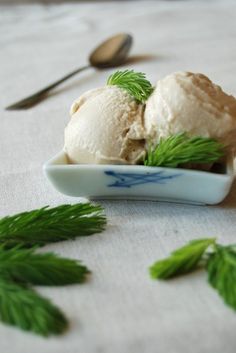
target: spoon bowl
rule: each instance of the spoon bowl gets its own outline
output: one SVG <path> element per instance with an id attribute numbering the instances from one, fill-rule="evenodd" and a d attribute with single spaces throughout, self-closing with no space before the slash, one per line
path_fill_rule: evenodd
<path id="1" fill-rule="evenodd" d="M 123 33 L 114 36 L 108 39 L 102 43 L 93 51 L 89 57 L 89 61 L 91 66 L 98 68 L 106 68 L 118 66 L 124 63 L 127 58 L 132 45 L 133 40 L 131 35 Z"/>

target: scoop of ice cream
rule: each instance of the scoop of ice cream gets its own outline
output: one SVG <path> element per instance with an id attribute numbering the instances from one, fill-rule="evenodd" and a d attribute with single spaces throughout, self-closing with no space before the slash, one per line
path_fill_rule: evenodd
<path id="1" fill-rule="evenodd" d="M 214 84 L 205 75 L 186 72 L 177 72 L 166 77 L 158 82 L 153 94 L 148 98 L 144 117 L 146 130 L 150 140 L 157 141 L 162 137 L 167 137 L 170 135 L 182 132 L 186 132 L 191 136 L 195 135 L 214 138 L 223 143 L 233 151 L 236 147 L 236 100 L 233 96 L 225 94 L 220 87 Z"/>
<path id="2" fill-rule="evenodd" d="M 64 149 L 72 163 L 121 164 L 134 164 L 145 155 L 144 140 L 143 113 L 143 106 L 139 104 L 124 90 L 115 86 L 107 86 L 89 91 L 84 94 L 74 102 L 71 108 L 71 119 L 65 130 L 65 144 Z"/>

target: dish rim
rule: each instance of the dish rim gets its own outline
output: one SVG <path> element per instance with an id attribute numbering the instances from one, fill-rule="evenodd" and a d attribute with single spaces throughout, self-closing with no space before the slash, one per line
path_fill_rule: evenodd
<path id="1" fill-rule="evenodd" d="M 95 170 L 114 169 L 136 171 L 138 170 L 142 172 L 146 171 L 147 172 L 153 172 L 162 170 L 166 170 L 172 172 L 176 172 L 177 170 L 183 172 L 187 174 L 193 174 L 201 176 L 208 175 L 220 178 L 227 178 L 231 177 L 234 178 L 234 165 L 233 163 L 234 159 L 232 155 L 227 158 L 226 169 L 225 173 L 216 173 L 208 171 L 202 170 L 179 168 L 178 167 L 174 168 L 157 166 L 156 167 L 152 166 L 137 165 L 121 164 L 77 164 L 61 163 L 57 163 L 59 159 L 63 158 L 67 158 L 66 151 L 62 150 L 59 152 L 43 164 L 43 171 L 52 170 L 61 170 L 59 169 L 68 170 Z"/>

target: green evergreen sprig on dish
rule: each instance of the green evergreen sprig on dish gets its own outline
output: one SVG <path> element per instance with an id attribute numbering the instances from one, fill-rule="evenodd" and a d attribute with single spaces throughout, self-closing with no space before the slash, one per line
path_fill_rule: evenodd
<path id="1" fill-rule="evenodd" d="M 150 145 L 147 152 L 144 162 L 144 165 L 149 166 L 155 166 L 170 167 L 174 168 L 187 163 L 193 163 L 206 164 L 215 162 L 219 160 L 224 154 L 224 146 L 219 142 L 211 138 L 201 137 L 200 136 L 190 137 L 185 133 L 179 133 L 181 134 L 172 135 L 166 138 L 161 138 L 159 142 L 156 146 Z"/>
<path id="2" fill-rule="evenodd" d="M 211 286 L 216 289 L 227 305 L 236 310 L 236 245 L 230 245 L 224 246 L 216 243 L 216 238 L 206 238 L 202 239 L 193 240 L 183 247 L 171 253 L 171 255 L 165 259 L 155 262 L 150 268 L 150 274 L 153 279 L 161 279 L 165 280 L 184 274 L 191 272 L 200 268 L 205 268 L 208 274 L 208 281 Z"/>
<path id="3" fill-rule="evenodd" d="M 107 85 L 114 85 L 124 89 L 139 102 L 143 103 L 146 101 L 153 91 L 153 88 L 151 84 L 146 78 L 145 74 L 141 72 L 135 72 L 132 70 L 125 70 L 123 71 L 117 71 L 111 75 L 109 77 L 107 81 Z"/>

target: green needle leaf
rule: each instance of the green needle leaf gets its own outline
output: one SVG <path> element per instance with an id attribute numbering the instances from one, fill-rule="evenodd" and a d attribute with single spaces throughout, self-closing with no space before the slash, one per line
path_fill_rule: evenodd
<path id="1" fill-rule="evenodd" d="M 215 244 L 215 238 L 207 238 L 203 239 L 199 239 L 189 242 L 186 246 L 182 247 L 171 253 L 169 257 L 163 260 L 155 262 L 150 268 L 150 274 L 153 279 L 166 279 L 174 277 L 183 274 L 188 273 L 196 269 L 199 265 L 207 248 L 211 245 Z"/>
<path id="2" fill-rule="evenodd" d="M 5 217 L 0 220 L 0 243 L 4 243 L 8 247 L 12 247 L 18 244 L 27 247 L 31 247 L 37 245 L 42 246 L 49 243 L 72 239 L 78 236 L 87 236 L 92 234 L 101 232 L 105 227 L 106 223 L 106 219 L 103 213 L 103 209 L 99 206 L 96 206 L 88 203 L 86 204 L 64 205 L 52 208 L 48 206 L 35 210 Z"/>
<path id="3" fill-rule="evenodd" d="M 65 331 L 68 325 L 67 321 L 61 311 L 48 300 L 44 298 L 29 288 L 20 286 L 16 284 L 0 279 L 0 320 L 5 323 L 16 326 L 24 330 L 33 332 L 40 335 L 45 336 L 52 334 L 59 334 Z"/>
<path id="4" fill-rule="evenodd" d="M 84 282 L 86 276 L 90 271 L 78 261 L 70 259 L 62 258 L 52 253 L 35 253 L 35 249 L 22 249 L 17 246 L 10 249 L 4 249 L 2 245 L 0 248 L 0 276 L 9 279 L 13 281 L 27 284 L 42 285 L 64 285 Z"/>
<path id="5" fill-rule="evenodd" d="M 207 266 L 208 276 L 208 280 L 212 287 L 216 289 L 227 305 L 236 310 L 236 251 L 235 246 L 223 246 L 217 245 L 215 252 L 211 254 L 208 260 Z"/>
<path id="6" fill-rule="evenodd" d="M 107 85 L 114 85 L 124 89 L 132 96 L 138 101 L 143 103 L 146 101 L 153 91 L 153 88 L 151 84 L 146 78 L 144 73 L 140 72 L 135 72 L 132 70 L 127 70 L 123 71 L 117 71 L 108 77 Z"/>
<path id="7" fill-rule="evenodd" d="M 173 135 L 165 139 L 161 138 L 159 143 L 154 147 L 150 146 L 144 161 L 144 165 L 149 166 L 155 166 L 170 167 L 175 168 L 182 164 L 189 163 L 211 163 L 215 162 L 221 158 L 224 154 L 224 146 L 220 143 L 210 138 L 198 137 L 200 136 L 192 137 L 188 137 L 186 133 L 180 133 L 182 134 Z"/>

